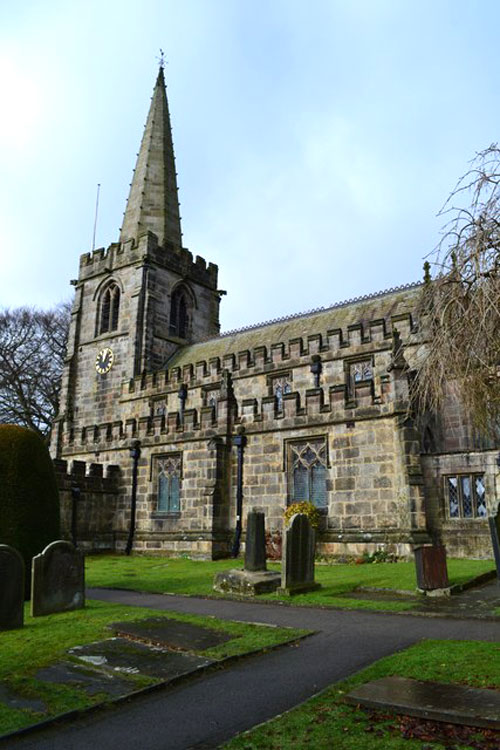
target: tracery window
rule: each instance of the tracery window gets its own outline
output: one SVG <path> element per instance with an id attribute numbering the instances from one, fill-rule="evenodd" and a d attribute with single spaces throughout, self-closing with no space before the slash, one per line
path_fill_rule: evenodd
<path id="1" fill-rule="evenodd" d="M 447 506 L 447 513 L 450 519 L 460 519 L 483 518 L 487 518 L 486 493 L 484 475 L 480 474 L 463 474 L 459 475 L 445 477 L 446 498 Z"/>
<path id="2" fill-rule="evenodd" d="M 172 453 L 162 456 L 155 457 L 154 462 L 154 474 L 156 482 L 157 498 L 157 511 L 161 513 L 176 513 L 180 512 L 180 500 L 182 457 L 182 453 Z"/>
<path id="3" fill-rule="evenodd" d="M 188 338 L 190 317 L 191 302 L 186 291 L 183 287 L 179 287 L 172 293 L 170 312 L 169 326 L 170 334 L 183 338 Z"/>
<path id="4" fill-rule="evenodd" d="M 327 499 L 327 451 L 325 438 L 317 438 L 304 441 L 288 443 L 288 474 L 289 496 L 290 502 L 308 501 L 313 503 L 316 507 L 326 509 L 328 504 Z"/>
<path id="5" fill-rule="evenodd" d="M 115 331 L 118 327 L 120 300 L 120 290 L 117 284 L 113 282 L 106 287 L 100 296 L 98 323 L 97 330 L 98 334 Z"/>
<path id="6" fill-rule="evenodd" d="M 354 362 L 350 364 L 350 374 L 352 384 L 367 381 L 373 379 L 373 366 L 371 360 L 364 360 L 362 361 Z"/>

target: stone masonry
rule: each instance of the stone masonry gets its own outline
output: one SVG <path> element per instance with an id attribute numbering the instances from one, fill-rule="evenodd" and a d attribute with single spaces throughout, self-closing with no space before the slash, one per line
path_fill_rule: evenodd
<path id="1" fill-rule="evenodd" d="M 427 341 L 416 314 L 421 285 L 411 285 L 236 332 L 220 335 L 217 267 L 182 247 L 173 149 L 162 69 L 158 76 L 124 218 L 120 242 L 81 257 L 58 417 L 54 424 L 52 447 L 63 492 L 63 515 L 68 523 L 72 485 L 80 483 L 82 495 L 77 514 L 82 541 L 87 548 L 123 549 L 128 535 L 132 473 L 131 442 L 140 441 L 135 550 L 218 558 L 228 554 L 236 522 L 237 463 L 233 437 L 244 427 L 243 518 L 251 507 L 265 512 L 267 530 L 282 530 L 282 513 L 290 501 L 311 498 L 322 511 L 317 550 L 326 555 L 357 555 L 383 547 L 407 555 L 413 546 L 438 538 L 456 555 L 490 556 L 487 519 L 483 513 L 483 484 L 490 507 L 496 507 L 499 490 L 495 446 L 479 446 L 464 416 L 451 397 L 445 415 L 409 415 L 409 385 Z M 112 364 L 99 373 L 95 365 L 100 350 L 112 351 Z M 451 517 L 454 478 L 461 489 L 457 504 L 461 516 Z M 111 318 L 105 290 L 112 288 L 117 301 Z M 469 504 L 467 491 L 472 482 L 475 488 Z"/>

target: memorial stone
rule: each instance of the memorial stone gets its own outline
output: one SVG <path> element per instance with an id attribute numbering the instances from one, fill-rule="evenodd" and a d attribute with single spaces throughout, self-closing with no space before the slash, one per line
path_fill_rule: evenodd
<path id="1" fill-rule="evenodd" d="M 23 627 L 24 611 L 24 562 L 18 551 L 9 545 L 0 544 L 0 631 L 19 628 Z"/>
<path id="2" fill-rule="evenodd" d="M 245 557 L 245 570 L 250 571 L 266 571 L 265 521 L 264 512 L 252 511 L 248 513 L 246 534 Z"/>
<path id="3" fill-rule="evenodd" d="M 271 593 L 277 589 L 281 580 L 280 575 L 266 569 L 265 520 L 265 516 L 263 512 L 253 510 L 248 513 L 247 520 L 245 552 L 245 569 L 232 569 L 219 572 L 214 579 L 214 590 L 220 593 L 248 596 L 264 593 Z"/>
<path id="4" fill-rule="evenodd" d="M 310 591 L 320 588 L 320 584 L 315 583 L 314 576 L 315 533 L 306 514 L 295 514 L 290 520 L 289 527 L 285 530 L 282 563 L 281 588 L 277 591 L 288 595 Z"/>
<path id="5" fill-rule="evenodd" d="M 84 590 L 84 560 L 82 552 L 75 548 L 70 542 L 60 540 L 51 543 L 38 555 L 33 558 L 32 565 L 31 598 L 31 616 L 39 616 L 81 608 L 85 605 Z"/>

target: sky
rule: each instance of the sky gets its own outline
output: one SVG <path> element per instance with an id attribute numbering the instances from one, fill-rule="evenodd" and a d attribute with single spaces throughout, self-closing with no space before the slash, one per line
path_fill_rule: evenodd
<path id="1" fill-rule="evenodd" d="M 77 278 L 79 255 L 92 249 L 97 183 L 101 185 L 95 247 L 116 242 L 157 72 L 159 49 L 165 50 L 167 87 L 177 166 L 184 246 L 219 266 L 219 287 L 228 291 L 221 304 L 221 328 L 227 330 L 303 311 L 422 279 L 423 260 L 436 247 L 444 220 L 437 213 L 476 152 L 500 140 L 499 2 L 493 0 L 268 0 L 27 0 L 0 4 L 0 222 L 1 230 L 0 307 L 36 306 L 46 309 L 72 297 L 71 279 Z"/>

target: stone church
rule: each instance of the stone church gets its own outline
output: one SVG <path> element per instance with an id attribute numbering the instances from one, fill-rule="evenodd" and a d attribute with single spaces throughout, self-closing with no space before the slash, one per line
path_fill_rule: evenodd
<path id="1" fill-rule="evenodd" d="M 163 70 L 159 70 L 118 242 L 80 257 L 59 411 L 52 433 L 52 450 L 62 492 L 65 521 L 86 549 L 125 549 L 212 558 L 228 556 L 241 531 L 243 543 L 246 512 L 254 507 L 264 511 L 269 532 L 280 531 L 284 508 L 293 501 L 310 500 L 321 512 L 319 551 L 325 555 L 357 555 L 382 548 L 406 554 L 413 544 L 442 540 L 451 555 L 490 556 L 487 510 L 496 506 L 497 448 L 481 444 L 453 402 L 440 418 L 409 419 L 409 380 L 427 343 L 416 313 L 421 285 L 409 285 L 229 333 L 220 333 L 218 267 L 183 247 L 173 146 Z"/>

